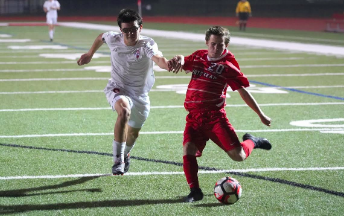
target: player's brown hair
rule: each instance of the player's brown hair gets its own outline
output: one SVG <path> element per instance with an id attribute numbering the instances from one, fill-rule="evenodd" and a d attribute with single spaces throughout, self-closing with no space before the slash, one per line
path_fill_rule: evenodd
<path id="1" fill-rule="evenodd" d="M 214 26 L 210 27 L 206 32 L 205 39 L 207 41 L 209 40 L 211 35 L 214 35 L 224 37 L 224 39 L 226 46 L 229 43 L 230 39 L 230 34 L 229 30 L 220 26 Z"/>

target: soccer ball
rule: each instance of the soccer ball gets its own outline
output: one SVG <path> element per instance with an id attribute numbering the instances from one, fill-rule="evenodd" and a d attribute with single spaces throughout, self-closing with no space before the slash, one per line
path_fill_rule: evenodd
<path id="1" fill-rule="evenodd" d="M 233 204 L 237 201 L 238 201 L 241 196 L 242 192 L 242 188 L 239 182 L 235 179 L 231 177 L 224 177 L 217 181 L 214 188 L 214 194 L 217 200 L 225 204 Z"/>

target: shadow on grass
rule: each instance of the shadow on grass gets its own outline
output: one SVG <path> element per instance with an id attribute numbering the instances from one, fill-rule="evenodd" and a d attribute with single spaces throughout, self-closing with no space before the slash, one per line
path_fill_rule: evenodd
<path id="1" fill-rule="evenodd" d="M 236 175 L 248 178 L 256 179 L 273 182 L 274 183 L 278 183 L 291 186 L 298 187 L 304 189 L 321 192 L 341 197 L 344 197 L 344 192 L 335 191 L 310 185 L 295 182 L 277 178 L 274 178 L 252 174 L 240 172 L 232 172 L 226 172 L 227 174 Z M 10 144 L 0 143 L 0 146 L 19 148 L 33 149 L 38 150 L 53 151 L 66 152 L 82 154 L 88 154 L 106 156 L 112 156 L 112 154 L 100 152 L 90 151 L 84 151 L 64 149 L 55 149 L 40 147 L 31 146 L 27 146 L 15 144 Z M 131 158 L 136 160 L 147 161 L 157 163 L 169 164 L 178 166 L 182 166 L 184 164 L 180 163 L 171 161 L 151 159 L 149 158 L 136 157 L 132 156 Z M 212 167 L 208 167 L 200 166 L 198 170 L 217 171 L 218 169 Z M 1 190 L 0 192 L 0 198 L 1 196 Z"/>
<path id="2" fill-rule="evenodd" d="M 164 204 L 181 203 L 181 201 L 178 197 L 178 199 L 166 199 L 146 200 L 142 199 L 134 200 L 113 200 L 95 201 L 85 202 L 63 203 L 50 204 L 28 205 L 14 205 L 6 206 L 0 205 L 0 214 L 6 214 L 23 213 L 31 211 L 43 211 L 41 210 L 49 211 L 54 210 L 77 209 L 99 208 L 108 207 L 117 207 L 136 206 L 156 204 Z"/>
<path id="3" fill-rule="evenodd" d="M 211 203 L 197 204 L 193 206 L 198 207 L 215 207 L 226 206 L 230 206 L 233 204 L 225 204 L 218 202 L 214 202 L 216 203 Z"/>
<path id="4" fill-rule="evenodd" d="M 61 191 L 53 192 L 32 193 L 31 192 L 41 191 L 45 190 L 58 189 L 74 185 L 82 184 L 86 182 L 94 179 L 100 177 L 98 176 L 94 177 L 83 177 L 75 180 L 63 182 L 64 183 L 54 185 L 50 185 L 39 187 L 30 188 L 14 190 L 0 191 L 0 197 L 22 197 L 33 196 L 50 194 L 67 193 L 83 191 L 90 192 L 101 192 L 101 190 L 97 188 L 88 189 L 76 190 Z"/>

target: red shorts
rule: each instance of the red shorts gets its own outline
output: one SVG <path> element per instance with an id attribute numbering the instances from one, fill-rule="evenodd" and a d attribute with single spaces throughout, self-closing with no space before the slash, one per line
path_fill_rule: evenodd
<path id="1" fill-rule="evenodd" d="M 186 118 L 186 124 L 184 132 L 184 138 L 183 143 L 184 145 L 188 142 L 194 143 L 198 149 L 198 154 L 201 154 L 206 145 L 206 142 L 210 139 L 226 152 L 240 146 L 240 142 L 235 131 L 233 126 L 230 123 L 226 115 L 225 110 L 220 110 L 204 112 L 193 112 L 188 114 Z"/>

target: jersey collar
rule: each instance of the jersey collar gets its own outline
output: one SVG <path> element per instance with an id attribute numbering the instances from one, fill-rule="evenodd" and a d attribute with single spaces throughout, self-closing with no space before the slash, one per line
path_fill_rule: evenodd
<path id="1" fill-rule="evenodd" d="M 210 58 L 207 54 L 207 57 L 208 61 L 217 61 L 223 58 L 229 54 L 227 53 L 229 53 L 227 49 L 225 49 L 223 53 L 220 57 L 216 58 Z"/>

